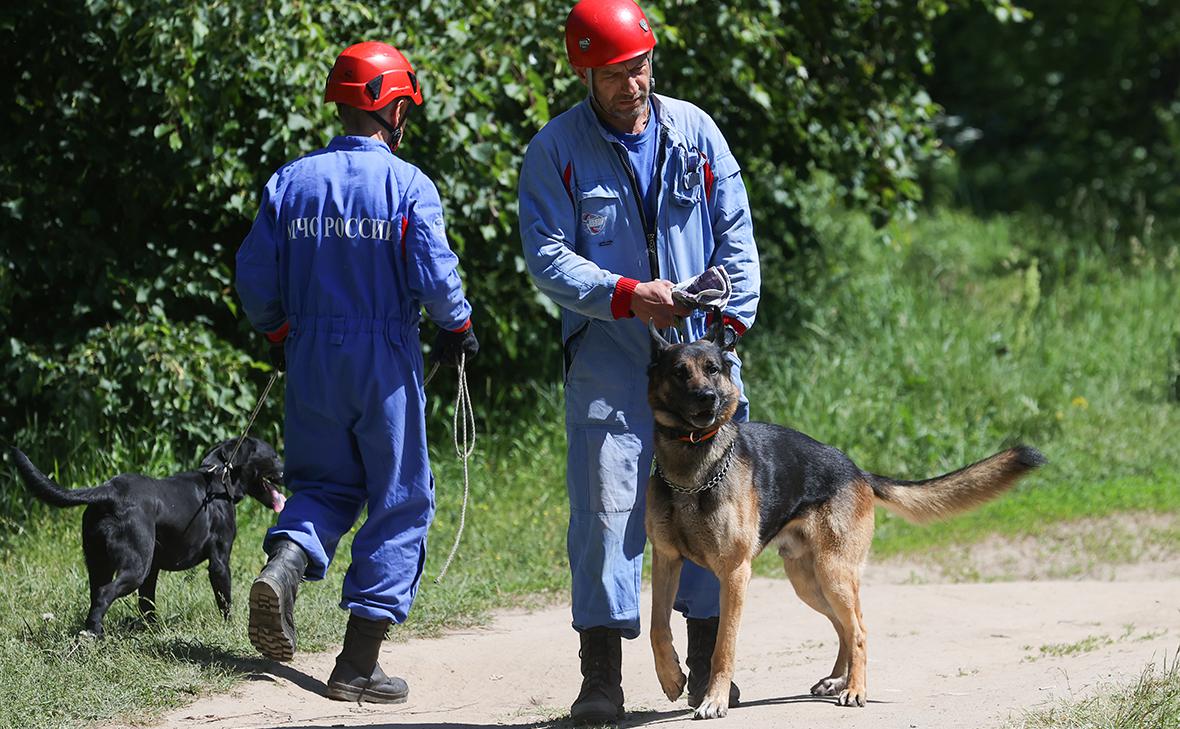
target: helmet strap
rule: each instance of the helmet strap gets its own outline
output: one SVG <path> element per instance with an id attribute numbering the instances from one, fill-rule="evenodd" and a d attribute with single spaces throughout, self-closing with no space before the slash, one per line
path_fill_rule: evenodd
<path id="1" fill-rule="evenodd" d="M 588 96 L 593 106 L 597 107 L 597 101 L 594 94 L 593 72 L 594 68 L 588 67 L 585 69 L 587 80 Z"/>
<path id="2" fill-rule="evenodd" d="M 375 120 L 390 136 L 389 144 L 392 152 L 396 152 L 403 138 L 404 128 L 408 115 L 408 106 L 404 106 L 404 111 L 396 127 L 388 122 L 378 111 L 368 111 L 369 116 Z"/>

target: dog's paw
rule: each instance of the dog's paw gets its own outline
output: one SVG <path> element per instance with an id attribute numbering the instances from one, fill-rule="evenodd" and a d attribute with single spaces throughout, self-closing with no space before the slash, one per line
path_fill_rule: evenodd
<path id="1" fill-rule="evenodd" d="M 811 687 L 810 694 L 817 696 L 835 696 L 841 693 L 847 687 L 847 678 L 843 676 L 838 677 L 827 677 L 821 680 Z"/>
<path id="2" fill-rule="evenodd" d="M 851 688 L 841 692 L 837 699 L 836 705 L 854 707 L 865 707 L 867 700 L 867 693 L 863 688 L 859 689 Z"/>
<path id="3" fill-rule="evenodd" d="M 694 714 L 694 719 L 708 719 L 721 718 L 726 716 L 729 709 L 728 694 L 718 697 L 706 696 Z"/>
<path id="4" fill-rule="evenodd" d="M 82 629 L 77 633 L 77 637 L 81 640 L 86 641 L 97 641 L 102 639 L 102 634 L 94 632 L 88 629 Z"/>
<path id="5" fill-rule="evenodd" d="M 676 666 L 673 672 L 660 672 L 659 677 L 662 690 L 670 701 L 677 701 L 682 694 L 687 681 L 685 674 Z"/>

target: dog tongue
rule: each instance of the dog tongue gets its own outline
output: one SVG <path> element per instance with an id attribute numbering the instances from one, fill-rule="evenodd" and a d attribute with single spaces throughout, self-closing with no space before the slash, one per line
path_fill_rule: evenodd
<path id="1" fill-rule="evenodd" d="M 273 508 L 275 513 L 279 513 L 284 509 L 286 498 L 282 493 L 276 490 L 273 495 Z"/>

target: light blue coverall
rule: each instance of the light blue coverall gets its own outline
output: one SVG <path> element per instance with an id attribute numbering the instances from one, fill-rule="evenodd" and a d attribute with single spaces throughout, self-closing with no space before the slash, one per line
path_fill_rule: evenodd
<path id="1" fill-rule="evenodd" d="M 523 162 L 519 188 L 521 237 L 528 270 L 537 287 L 562 308 L 562 336 L 566 365 L 567 485 L 571 511 L 566 543 L 573 577 L 572 622 L 577 631 L 599 626 L 617 628 L 629 639 L 640 634 L 639 597 L 645 535 L 643 517 L 646 485 L 651 468 L 653 421 L 646 397 L 650 342 L 645 323 L 630 316 L 630 298 L 636 283 L 661 278 L 681 283 L 713 265 L 724 265 L 735 289 L 723 317 L 741 333 L 753 324 L 759 295 L 760 277 L 747 196 L 737 162 L 712 119 L 693 104 L 653 94 L 654 122 L 660 125 L 655 182 L 659 187 L 651 252 L 625 148 L 601 124 L 587 100 L 550 121 L 531 141 Z M 719 584 L 707 570 L 686 562 L 675 607 L 690 618 L 707 618 L 719 615 Z M 696 311 L 687 321 L 681 339 L 694 340 L 705 334 L 706 315 Z M 732 353 L 734 381 L 740 386 L 740 363 Z M 737 419 L 749 418 L 744 398 Z"/>
<path id="2" fill-rule="evenodd" d="M 417 591 L 425 560 L 427 531 L 434 512 L 434 486 L 428 460 L 424 416 L 423 364 L 418 333 L 421 306 L 436 325 L 457 332 L 470 325 L 470 310 L 456 269 L 458 261 L 446 239 L 441 202 L 435 185 L 414 166 L 396 157 L 385 143 L 368 137 L 336 136 L 328 147 L 284 165 L 269 180 L 253 227 L 237 253 L 236 285 L 247 316 L 255 328 L 271 334 L 289 325 L 285 346 L 287 361 L 285 440 L 285 479 L 292 495 L 265 540 L 290 539 L 309 555 L 308 580 L 322 579 L 340 539 L 367 506 L 369 516 L 354 538 L 351 563 L 344 580 L 341 607 L 365 619 L 404 622 Z"/>

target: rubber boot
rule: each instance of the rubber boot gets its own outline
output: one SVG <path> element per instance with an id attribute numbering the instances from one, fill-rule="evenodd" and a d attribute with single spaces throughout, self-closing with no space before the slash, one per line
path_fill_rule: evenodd
<path id="1" fill-rule="evenodd" d="M 387 676 L 377 662 L 381 644 L 391 623 L 391 620 L 371 620 L 350 614 L 345 634 L 343 647 L 327 683 L 327 696 L 335 700 L 389 704 L 405 702 L 409 694 L 408 684 L 402 678 Z"/>
<path id="2" fill-rule="evenodd" d="M 617 629 L 597 627 L 580 632 L 580 655 L 583 680 L 580 693 L 570 709 L 571 720 L 582 723 L 613 723 L 624 716 L 624 696 L 621 684 L 621 632 Z"/>
<path id="3" fill-rule="evenodd" d="M 294 622 L 294 606 L 299 586 L 308 564 L 308 558 L 304 550 L 292 541 L 284 539 L 273 543 L 269 551 L 270 559 L 252 585 L 249 598 L 249 623 L 248 630 L 251 643 L 266 657 L 276 661 L 289 661 L 294 657 L 296 646 L 296 630 Z"/>
<path id="4" fill-rule="evenodd" d="M 689 706 L 695 709 L 701 704 L 708 687 L 711 674 L 711 662 L 716 642 L 719 624 L 719 617 L 704 619 L 687 618 L 688 644 L 686 661 L 689 671 L 687 682 Z M 740 689 L 731 681 L 729 699 L 729 707 L 736 707 L 740 702 Z"/>

